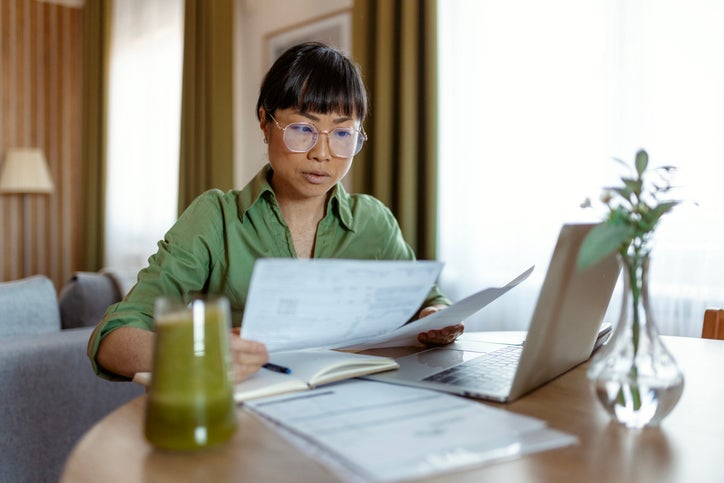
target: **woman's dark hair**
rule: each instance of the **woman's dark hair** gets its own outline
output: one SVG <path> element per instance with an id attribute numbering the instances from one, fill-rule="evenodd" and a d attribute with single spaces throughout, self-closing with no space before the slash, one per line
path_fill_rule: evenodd
<path id="1" fill-rule="evenodd" d="M 277 59 L 266 74 L 262 83 L 256 108 L 257 118 L 261 121 L 259 111 L 263 107 L 269 116 L 279 109 L 295 108 L 302 112 L 316 112 L 324 114 L 336 112 L 364 121 L 367 113 L 367 94 L 359 68 L 355 63 L 334 47 L 319 42 L 305 42 L 289 48 Z"/>

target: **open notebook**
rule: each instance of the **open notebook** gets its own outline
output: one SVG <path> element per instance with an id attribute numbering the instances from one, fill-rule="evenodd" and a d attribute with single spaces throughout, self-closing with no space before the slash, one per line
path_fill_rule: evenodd
<path id="1" fill-rule="evenodd" d="M 275 366 L 288 368 L 291 372 L 285 373 L 262 368 L 248 379 L 235 386 L 234 397 L 237 402 L 284 393 L 309 390 L 321 385 L 365 375 L 395 369 L 399 366 L 393 358 L 351 353 L 326 349 L 297 350 L 270 354 L 270 360 Z"/>
<path id="2" fill-rule="evenodd" d="M 236 402 L 242 402 L 250 399 L 292 392 L 303 391 L 333 382 L 388 370 L 396 369 L 398 365 L 394 359 L 388 357 L 359 354 L 328 349 L 310 349 L 304 350 L 275 352 L 270 355 L 270 361 L 274 366 L 288 369 L 287 373 L 266 368 L 262 368 L 248 379 L 234 386 L 234 398 Z M 151 381 L 151 372 L 140 372 L 134 376 L 133 381 L 149 387 Z"/>

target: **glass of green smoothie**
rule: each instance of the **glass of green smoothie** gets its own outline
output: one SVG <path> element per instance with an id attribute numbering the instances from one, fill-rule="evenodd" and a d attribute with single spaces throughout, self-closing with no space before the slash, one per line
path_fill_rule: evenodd
<path id="1" fill-rule="evenodd" d="M 145 434 L 150 443 L 159 448 L 174 450 L 191 450 L 209 447 L 227 441 L 236 431 L 236 418 L 229 348 L 230 312 L 228 300 L 224 297 L 204 295 L 183 301 L 178 297 L 165 296 L 157 299 L 155 305 L 155 336 L 153 371 L 147 399 L 145 426 Z"/>

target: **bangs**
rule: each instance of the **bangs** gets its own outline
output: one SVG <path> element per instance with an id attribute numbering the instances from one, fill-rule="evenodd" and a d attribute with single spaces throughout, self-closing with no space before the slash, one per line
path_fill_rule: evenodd
<path id="1" fill-rule="evenodd" d="M 365 118 L 366 112 L 366 100 L 362 95 L 363 87 L 356 82 L 356 77 L 353 72 L 338 71 L 326 72 L 320 69 L 312 69 L 290 78 L 283 91 L 284 95 L 278 107 L 283 109 L 288 108 L 293 108 L 303 112 L 317 112 L 323 114 L 337 112 L 349 117 L 356 117 L 361 120 Z"/>
<path id="2" fill-rule="evenodd" d="M 339 113 L 351 118 L 355 118 L 362 122 L 367 114 L 367 94 L 358 67 L 341 53 L 335 49 L 319 44 L 303 44 L 284 53 L 267 74 L 261 88 L 257 111 L 262 107 L 270 114 L 279 109 L 293 109 L 303 112 L 314 112 L 322 114 Z"/>

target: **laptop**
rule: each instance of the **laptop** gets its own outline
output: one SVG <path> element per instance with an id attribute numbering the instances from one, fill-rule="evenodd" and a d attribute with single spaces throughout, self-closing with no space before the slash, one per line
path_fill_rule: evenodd
<path id="1" fill-rule="evenodd" d="M 370 380 L 421 387 L 477 398 L 503 402 L 510 402 L 541 386 L 588 359 L 592 354 L 602 328 L 607 326 L 602 322 L 618 278 L 619 267 L 614 253 L 584 271 L 577 268 L 577 255 L 583 240 L 594 224 L 564 224 L 561 229 L 535 307 L 524 343 L 499 344 L 472 340 L 429 349 L 396 359 L 400 369 L 363 377 Z"/>

